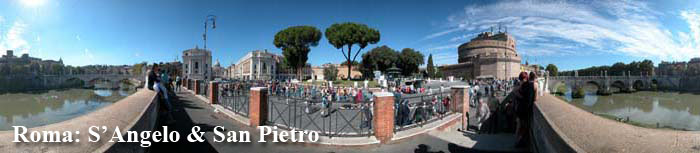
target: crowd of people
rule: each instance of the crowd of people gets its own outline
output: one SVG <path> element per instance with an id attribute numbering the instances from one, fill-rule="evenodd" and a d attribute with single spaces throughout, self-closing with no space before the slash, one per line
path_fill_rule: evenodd
<path id="1" fill-rule="evenodd" d="M 341 86 L 334 86 L 326 84 L 319 85 L 276 81 L 228 81 L 220 85 L 221 94 L 228 95 L 238 95 L 247 94 L 251 87 L 267 87 L 270 96 L 278 96 L 302 100 L 307 106 L 306 113 L 320 112 L 324 116 L 329 116 L 336 109 L 358 109 L 363 112 L 365 117 L 362 127 L 371 129 L 371 121 L 373 102 L 373 95 L 378 89 L 371 90 L 363 87 Z M 490 117 L 491 108 L 485 99 L 501 96 L 506 97 L 510 92 L 516 96 L 512 101 L 504 103 L 507 112 L 515 116 L 516 133 L 518 140 L 517 146 L 527 146 L 531 137 L 529 133 L 532 120 L 532 110 L 537 97 L 537 74 L 522 72 L 517 79 L 501 80 L 470 80 L 466 82 L 470 86 L 469 95 L 469 105 L 476 108 L 477 127 L 481 127 L 482 123 Z M 395 123 L 398 127 L 414 124 L 424 123 L 433 118 L 447 113 L 450 109 L 452 98 L 450 94 L 446 94 L 446 88 L 434 89 L 396 83 L 379 90 L 392 92 L 395 97 L 394 106 L 395 110 Z M 179 91 L 183 81 L 187 80 L 166 70 L 160 69 L 159 65 L 154 63 L 147 75 L 145 86 L 150 90 L 157 92 L 167 111 L 168 116 L 167 123 L 175 122 L 171 115 L 173 110 L 171 102 L 172 96 L 170 92 Z M 320 106 L 319 111 L 311 111 L 315 106 Z M 410 100 L 410 97 L 421 97 L 420 100 Z M 336 103 L 337 107 L 331 107 Z"/>
<path id="2" fill-rule="evenodd" d="M 172 97 L 171 92 L 173 91 L 173 87 L 179 88 L 178 82 L 180 82 L 180 78 L 170 71 L 166 69 L 162 69 L 156 62 L 151 67 L 146 74 L 146 82 L 144 86 L 149 90 L 152 90 L 156 92 L 160 100 L 161 104 L 165 106 L 167 116 L 166 119 L 166 124 L 171 124 L 175 123 L 175 118 L 171 115 L 174 110 L 172 106 Z M 171 76 L 176 76 L 174 80 Z M 173 86 L 174 81 L 176 85 Z M 160 65 L 163 65 L 162 62 Z"/>

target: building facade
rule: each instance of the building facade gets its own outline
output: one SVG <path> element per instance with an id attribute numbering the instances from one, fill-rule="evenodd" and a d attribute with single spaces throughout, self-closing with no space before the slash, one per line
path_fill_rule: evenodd
<path id="1" fill-rule="evenodd" d="M 232 68 L 229 68 L 229 73 L 230 78 L 234 79 L 243 80 L 269 80 L 274 79 L 278 77 L 277 66 L 282 60 L 282 56 L 268 52 L 267 50 L 256 50 L 248 53 L 240 59 L 238 61 L 236 64 L 232 65 Z"/>
<path id="2" fill-rule="evenodd" d="M 183 57 L 182 55 L 183 62 L 182 67 L 183 65 L 183 76 L 189 79 L 212 80 L 213 72 L 211 62 L 212 64 L 212 60 L 211 51 L 202 49 L 195 47 L 197 48 L 190 49 L 183 51 Z"/>
<path id="3" fill-rule="evenodd" d="M 682 76 L 686 73 L 688 66 L 687 62 L 668 62 L 664 61 L 658 64 L 658 67 L 655 72 L 656 72 L 656 75 L 669 76 Z"/>
<path id="4" fill-rule="evenodd" d="M 492 34 L 491 32 L 483 32 L 476 37 L 458 47 L 458 64 L 444 65 L 438 67 L 440 72 L 441 70 L 445 76 L 463 77 L 467 79 L 484 78 L 506 79 L 518 77 L 517 76 L 521 70 L 521 58 L 517 52 L 516 47 L 516 41 L 514 37 L 504 32 L 500 32 L 496 34 Z"/>
<path id="5" fill-rule="evenodd" d="M 327 63 L 320 66 L 316 66 L 312 67 L 312 79 L 315 80 L 322 81 L 326 80 L 325 77 L 323 70 L 324 69 L 331 66 L 335 66 L 338 72 L 337 75 L 336 80 L 342 80 L 347 79 L 347 73 L 348 67 L 341 64 L 335 64 Z M 351 74 L 353 79 L 357 79 L 362 78 L 362 73 L 356 69 L 360 66 L 355 66 L 351 72 L 350 74 Z"/>
<path id="6" fill-rule="evenodd" d="M 69 73 L 63 69 L 64 65 L 62 59 L 57 60 L 59 61 L 51 60 L 43 60 L 40 58 L 30 57 L 29 54 L 25 53 L 20 56 L 15 56 L 13 50 L 7 50 L 5 55 L 0 58 L 0 74 L 12 75 L 25 74 L 49 74 L 54 75 L 65 74 Z M 15 71 L 12 71 L 13 67 L 15 68 Z"/>

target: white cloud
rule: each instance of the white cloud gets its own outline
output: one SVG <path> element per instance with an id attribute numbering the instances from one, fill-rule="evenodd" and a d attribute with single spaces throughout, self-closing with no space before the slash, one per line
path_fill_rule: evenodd
<path id="1" fill-rule="evenodd" d="M 427 49 L 427 52 L 439 51 L 444 50 L 456 50 L 456 49 L 460 44 L 458 43 L 456 44 L 449 44 L 440 46 L 432 47 Z"/>
<path id="2" fill-rule="evenodd" d="M 458 55 L 454 53 L 450 52 L 442 52 L 434 54 L 433 55 L 433 60 L 435 65 L 439 65 L 452 64 L 457 63 Z"/>
<path id="3" fill-rule="evenodd" d="M 662 60 L 687 60 L 692 57 L 700 56 L 700 13 L 696 11 L 683 11 L 676 15 L 687 22 L 690 29 L 689 33 L 679 32 L 673 33 L 658 20 L 663 13 L 650 9 L 646 3 L 634 1 L 600 1 L 583 3 L 560 0 L 556 1 L 547 1 L 521 0 L 519 1 L 506 1 L 485 5 L 474 5 L 466 6 L 463 11 L 449 16 L 443 31 L 427 35 L 424 39 L 431 39 L 446 36 L 452 36 L 449 40 L 451 42 L 469 39 L 464 37 L 488 30 L 493 26 L 501 24 L 507 27 L 509 33 L 515 36 L 518 41 L 518 49 L 522 54 L 553 56 L 558 55 L 580 55 L 578 51 L 624 54 L 624 55 Z M 454 36 L 460 30 L 468 32 L 459 36 Z M 556 41 L 561 43 L 554 46 Z"/>
<path id="4" fill-rule="evenodd" d="M 84 51 L 84 55 L 85 59 L 89 60 L 86 62 L 89 64 L 95 63 L 92 61 L 95 61 L 95 58 L 93 54 L 89 49 L 85 48 Z"/>
<path id="5" fill-rule="evenodd" d="M 0 37 L 0 49 L 5 50 L 15 50 L 15 52 L 22 53 L 28 53 L 31 48 L 31 47 L 28 42 L 23 37 L 24 34 L 28 25 L 24 23 L 21 21 L 15 21 L 9 29 L 4 35 L 3 37 Z M 5 23 L 3 22 L 5 21 L 1 22 L 0 23 Z"/>

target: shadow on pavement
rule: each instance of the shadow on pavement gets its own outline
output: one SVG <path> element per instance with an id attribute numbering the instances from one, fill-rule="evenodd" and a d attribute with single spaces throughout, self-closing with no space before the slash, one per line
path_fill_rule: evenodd
<path id="1" fill-rule="evenodd" d="M 161 123 L 158 124 L 158 131 L 162 131 L 162 126 L 167 126 L 168 130 L 177 131 L 180 135 L 180 139 L 178 142 L 160 143 L 153 143 L 150 149 L 150 152 L 166 152 L 170 153 L 179 152 L 201 152 L 203 153 L 218 152 L 208 141 L 200 142 L 188 142 L 187 137 L 192 131 L 192 127 L 197 126 L 201 127 L 200 132 L 212 131 L 214 126 L 205 124 L 194 123 L 184 108 L 193 109 L 204 109 L 197 106 L 192 101 L 182 100 L 177 96 L 172 96 L 175 98 L 172 100 L 174 109 L 173 116 L 176 121 L 174 124 L 168 125 Z"/>

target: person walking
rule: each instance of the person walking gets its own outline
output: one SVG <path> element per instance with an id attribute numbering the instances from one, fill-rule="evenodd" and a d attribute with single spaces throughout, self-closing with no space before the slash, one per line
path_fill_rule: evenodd
<path id="1" fill-rule="evenodd" d="M 515 147 L 526 148 L 530 143 L 531 135 L 530 131 L 531 127 L 532 117 L 534 102 L 536 99 L 536 93 L 535 82 L 536 76 L 533 72 L 528 75 L 525 71 L 519 76 L 521 83 L 519 91 L 519 99 L 516 104 L 516 112 L 518 120 L 518 139 Z"/>

